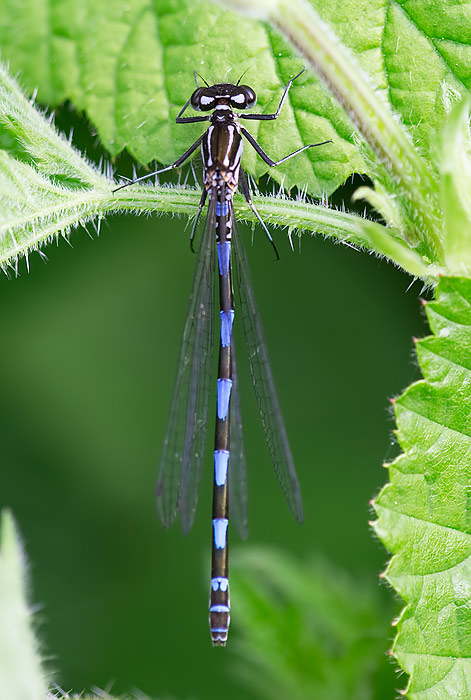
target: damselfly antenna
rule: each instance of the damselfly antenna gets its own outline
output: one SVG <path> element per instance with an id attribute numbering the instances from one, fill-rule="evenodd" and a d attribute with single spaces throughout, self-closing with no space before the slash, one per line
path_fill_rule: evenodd
<path id="1" fill-rule="evenodd" d="M 242 79 L 247 73 L 249 70 L 249 68 L 247 68 L 241 75 L 238 80 L 236 84 L 236 86 L 239 86 Z"/>
<path id="2" fill-rule="evenodd" d="M 199 87 L 198 81 L 197 79 L 198 77 L 204 82 L 207 87 L 209 87 L 209 85 L 205 79 L 196 71 L 194 71 L 194 76 L 197 88 L 198 87 Z"/>

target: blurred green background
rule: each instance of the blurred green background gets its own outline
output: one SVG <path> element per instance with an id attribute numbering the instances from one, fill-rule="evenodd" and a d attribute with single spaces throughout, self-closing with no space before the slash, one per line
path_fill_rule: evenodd
<path id="1" fill-rule="evenodd" d="M 151 218 L 112 217 L 98 235 L 80 230 L 46 249 L 47 262 L 33 254 L 29 274 L 23 260 L 16 275 L 0 278 L 1 348 L 1 504 L 11 507 L 26 543 L 32 584 L 31 600 L 39 604 L 40 635 L 48 662 L 64 690 L 111 686 L 115 694 L 137 687 L 150 696 L 219 699 L 223 683 L 225 698 L 241 698 L 241 687 L 233 673 L 234 651 L 211 649 L 207 624 L 210 534 L 211 458 L 208 450 L 195 526 L 187 538 L 176 525 L 166 533 L 158 522 L 154 500 L 157 463 L 164 434 L 195 260 L 189 249 L 185 219 Z M 419 283 L 408 290 L 411 279 L 385 262 L 324 239 L 305 235 L 292 253 L 284 231 L 274 232 L 282 260 L 277 264 L 260 228 L 254 232 L 242 225 L 259 308 L 304 499 L 305 523 L 300 527 L 289 514 L 272 470 L 250 382 L 241 331 L 237 330 L 237 346 L 249 479 L 249 544 L 282 548 L 305 560 L 316 553 L 374 587 L 388 555 L 368 530 L 369 502 L 388 476 L 381 464 L 396 453 L 389 399 L 419 375 L 412 353 L 412 337 L 427 331 L 418 299 Z M 232 638 L 237 639 L 237 600 L 233 600 Z M 385 626 L 395 610 L 385 602 Z M 336 195 L 337 202 L 350 196 L 348 188 Z M 233 534 L 232 547 L 245 545 Z M 394 632 L 384 642 L 385 655 Z"/>

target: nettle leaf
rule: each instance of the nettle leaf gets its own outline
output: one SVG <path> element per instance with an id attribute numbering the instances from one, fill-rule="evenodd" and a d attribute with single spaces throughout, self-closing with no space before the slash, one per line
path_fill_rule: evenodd
<path id="1" fill-rule="evenodd" d="M 200 0 L 149 1 L 133 0 L 28 0 L 20 5 L 14 0 L 4 0 L 0 21 L 0 43 L 3 59 L 9 60 L 13 69 L 21 71 L 22 83 L 32 91 L 37 87 L 39 100 L 51 106 L 68 99 L 79 109 L 83 110 L 96 127 L 102 143 L 112 156 L 126 148 L 141 164 L 156 160 L 166 164 L 172 162 L 202 133 L 201 125 L 175 125 L 175 117 L 195 88 L 193 71 L 197 70 L 208 81 L 236 81 L 247 70 L 246 80 L 258 92 L 257 110 L 266 112 L 275 110 L 286 82 L 302 69 L 302 62 L 291 59 L 292 51 L 274 52 L 267 26 L 244 19 Z M 252 122 L 247 126 L 263 147 L 276 159 L 307 143 L 334 140 L 327 149 L 314 149 L 270 172 L 288 188 L 297 184 L 315 195 L 334 191 L 352 172 L 365 170 L 365 166 L 353 143 L 353 129 L 342 109 L 332 103 L 330 95 L 315 75 L 309 74 L 301 77 L 294 86 L 276 125 Z M 244 167 L 257 178 L 267 171 L 267 166 L 246 147 Z"/>
<path id="2" fill-rule="evenodd" d="M 0 44 L 4 59 L 9 59 L 31 91 L 39 87 L 39 99 L 50 106 L 68 99 L 79 109 L 83 109 L 96 126 L 103 144 L 113 156 L 126 147 L 139 162 L 171 162 L 201 133 L 200 126 L 176 127 L 174 118 L 194 88 L 193 71 L 198 70 L 209 80 L 236 79 L 248 68 L 247 80 L 257 89 L 260 109 L 267 111 L 275 106 L 282 86 L 301 66 L 277 35 L 260 22 L 251 22 L 200 0 L 130 0 L 87 0 L 78 4 L 73 0 L 28 0 L 20 5 L 13 0 L 4 0 L 0 22 Z M 409 129 L 416 144 L 427 154 L 433 146 L 434 137 L 454 102 L 471 86 L 470 6 L 456 5 L 448 0 L 419 2 L 370 0 L 367 8 L 358 0 L 312 0 L 313 5 L 355 55 L 376 89 L 382 90 Z M 334 144 L 324 153 L 313 151 L 271 173 L 275 179 L 285 176 L 285 184 L 307 185 L 311 193 L 331 192 L 353 172 L 367 169 L 353 146 L 351 123 L 316 76 L 310 74 L 294 87 L 279 124 L 250 124 L 261 145 L 275 155 L 309 142 L 333 138 Z M 252 174 L 259 175 L 268 169 L 248 151 L 245 165 Z"/>
<path id="3" fill-rule="evenodd" d="M 375 531 L 394 555 L 384 575 L 407 603 L 400 617 L 393 652 L 401 665 L 411 676 L 406 695 L 411 700 L 436 700 L 443 698 L 468 698 L 471 685 L 471 513 L 469 502 L 471 471 L 471 280 L 464 278 L 442 278 L 437 289 L 436 301 L 426 304 L 426 312 L 433 335 L 417 342 L 417 355 L 424 379 L 412 385 L 395 402 L 398 441 L 404 452 L 389 465 L 390 483 L 385 486 L 373 504 L 379 518 L 374 524 Z"/>

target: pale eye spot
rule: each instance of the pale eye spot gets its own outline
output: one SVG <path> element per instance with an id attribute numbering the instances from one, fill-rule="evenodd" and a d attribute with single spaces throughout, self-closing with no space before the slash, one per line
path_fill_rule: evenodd
<path id="1" fill-rule="evenodd" d="M 204 106 L 206 106 L 211 104 L 214 102 L 214 98 L 210 96 L 206 96 L 202 95 L 200 99 L 200 104 Z"/>
<path id="2" fill-rule="evenodd" d="M 246 99 L 244 94 L 242 93 L 238 93 L 240 94 L 233 95 L 231 98 L 231 100 L 237 104 L 242 104 L 244 103 Z"/>

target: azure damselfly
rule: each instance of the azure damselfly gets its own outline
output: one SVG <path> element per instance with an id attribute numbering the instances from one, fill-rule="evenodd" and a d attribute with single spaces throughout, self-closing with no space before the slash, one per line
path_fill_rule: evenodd
<path id="1" fill-rule="evenodd" d="M 277 166 L 309 148 L 326 144 L 330 141 L 304 146 L 277 161 L 271 159 L 239 120 L 275 120 L 279 115 L 293 81 L 301 75 L 302 71 L 286 84 L 276 112 L 270 114 L 234 113 L 256 106 L 256 94 L 248 85 L 225 83 L 199 86 L 195 72 L 197 87 L 176 118 L 177 124 L 209 121 L 210 125 L 206 132 L 171 165 L 122 185 L 118 189 L 179 167 L 200 147 L 203 161 L 203 190 L 191 236 L 192 245 L 197 222 L 207 199 L 209 203 L 206 226 L 198 251 L 193 287 L 182 341 L 176 382 L 158 475 L 157 492 L 158 510 L 164 526 L 169 527 L 180 512 L 184 531 L 188 531 L 193 524 L 206 440 L 213 349 L 215 259 L 217 251 L 220 309 L 220 334 L 217 385 L 212 522 L 212 559 L 209 614 L 212 645 L 226 646 L 230 617 L 228 552 L 229 494 L 231 501 L 231 513 L 242 536 L 247 532 L 246 501 L 246 468 L 242 437 L 242 424 L 238 395 L 233 333 L 234 312 L 233 267 L 234 262 L 249 363 L 259 410 L 274 468 L 290 509 L 298 521 L 303 520 L 300 490 L 275 388 L 248 273 L 248 266 L 242 242 L 235 228 L 233 196 L 239 185 L 248 204 L 262 226 L 278 258 L 278 252 L 270 234 L 253 203 L 245 174 L 241 169 L 243 135 L 268 166 Z M 182 116 L 190 105 L 194 110 L 213 113 L 202 116 Z"/>

